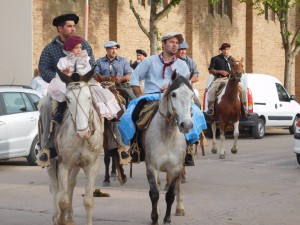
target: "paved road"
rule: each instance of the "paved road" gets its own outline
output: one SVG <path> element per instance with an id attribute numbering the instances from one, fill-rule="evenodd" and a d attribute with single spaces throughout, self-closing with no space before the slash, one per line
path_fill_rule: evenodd
<path id="1" fill-rule="evenodd" d="M 209 138 L 209 145 L 206 149 L 206 156 L 200 156 L 196 161 L 196 166 L 187 168 L 188 183 L 183 185 L 184 203 L 186 214 L 183 218 L 174 216 L 175 207 L 173 205 L 172 224 L 181 225 L 298 225 L 300 221 L 299 207 L 300 203 L 300 168 L 292 151 L 293 143 L 293 136 L 288 134 L 287 130 L 270 130 L 263 140 L 255 140 L 250 137 L 241 137 L 238 143 L 239 151 L 237 155 L 232 155 L 229 150 L 232 142 L 230 136 L 226 143 L 228 151 L 226 160 L 219 160 L 217 155 L 210 154 L 211 142 Z M 52 225 L 51 221 L 52 205 L 48 187 L 48 180 L 46 171 L 38 167 L 27 166 L 23 158 L 14 161 L 0 162 L 0 225 Z M 101 189 L 111 194 L 111 198 L 95 198 L 94 219 L 94 225 L 138 225 L 150 224 L 150 212 L 151 206 L 149 196 L 144 163 L 134 166 L 134 177 L 123 186 L 119 185 L 118 181 L 113 181 L 111 187 Z M 78 184 L 74 194 L 74 209 L 75 221 L 77 225 L 85 225 L 85 213 L 81 196 L 84 191 L 84 176 L 81 171 L 78 178 Z M 160 198 L 161 215 L 163 216 L 165 211 L 164 192 L 162 191 Z M 103 164 L 96 184 L 101 187 L 103 177 Z M 129 168 L 125 168 L 128 175 Z"/>

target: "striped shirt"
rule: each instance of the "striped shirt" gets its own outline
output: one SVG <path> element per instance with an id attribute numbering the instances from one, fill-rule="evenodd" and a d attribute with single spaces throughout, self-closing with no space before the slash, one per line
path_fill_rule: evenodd
<path id="1" fill-rule="evenodd" d="M 96 74 L 105 75 L 117 74 L 117 76 L 121 77 L 127 74 L 131 74 L 132 72 L 131 68 L 129 63 L 124 57 L 118 56 L 113 60 L 111 61 L 105 56 L 101 58 L 99 58 L 96 62 Z"/>
<path id="2" fill-rule="evenodd" d="M 66 56 L 63 51 L 63 43 L 60 39 L 59 36 L 57 36 L 44 48 L 40 57 L 39 64 L 39 68 L 41 75 L 41 76 L 46 82 L 50 83 L 51 80 L 55 77 L 56 73 L 56 69 L 59 59 Z M 92 67 L 95 63 L 93 52 L 91 47 L 87 41 L 83 39 L 82 45 L 82 49 L 88 50 L 87 51 L 90 58 L 89 64 L 90 63 Z"/>

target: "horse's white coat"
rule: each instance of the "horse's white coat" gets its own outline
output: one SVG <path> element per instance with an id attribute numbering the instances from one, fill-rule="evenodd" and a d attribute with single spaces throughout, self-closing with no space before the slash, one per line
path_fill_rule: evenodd
<path id="1" fill-rule="evenodd" d="M 76 184 L 76 177 L 81 167 L 84 171 L 86 176 L 85 193 L 83 201 L 86 212 L 86 225 L 92 225 L 93 193 L 95 180 L 99 170 L 100 164 L 100 154 L 103 144 L 103 122 L 98 115 L 92 106 L 91 93 L 88 85 L 84 82 L 78 82 L 77 87 L 72 84 L 69 85 L 66 95 L 68 100 L 68 108 L 65 113 L 62 123 L 56 130 L 55 143 L 59 155 L 57 159 L 51 159 L 51 165 L 47 169 L 50 180 L 50 190 L 52 195 L 54 210 L 53 219 L 54 225 L 66 225 L 66 220 L 73 222 L 73 214 L 72 203 L 73 191 Z M 80 129 L 87 131 L 81 138 L 78 133 Z M 56 163 L 58 166 L 56 170 Z"/>
<path id="2" fill-rule="evenodd" d="M 176 214 L 180 215 L 184 215 L 184 208 L 182 202 L 182 195 L 180 187 L 180 181 L 181 177 L 180 174 L 183 164 L 186 152 L 186 140 L 182 132 L 188 132 L 193 126 L 191 115 L 191 105 L 194 94 L 185 84 L 170 93 L 168 97 L 167 96 L 161 97 L 159 105 L 159 112 L 155 115 L 148 128 L 144 133 L 143 139 L 144 147 L 146 155 L 145 160 L 148 180 L 150 188 L 150 192 L 155 192 L 159 191 L 158 182 L 159 171 L 166 172 L 170 178 L 170 187 L 165 197 L 167 197 L 168 193 L 174 191 L 175 186 L 177 189 L 177 199 Z M 172 113 L 172 104 L 177 114 L 177 119 L 170 119 L 170 113 Z M 152 208 L 152 214 L 158 217 L 157 208 Z M 159 222 L 152 218 L 153 224 L 158 224 Z"/>

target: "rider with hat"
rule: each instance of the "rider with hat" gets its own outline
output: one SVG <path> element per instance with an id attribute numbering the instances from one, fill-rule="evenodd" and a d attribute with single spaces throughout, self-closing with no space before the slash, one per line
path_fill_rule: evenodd
<path id="1" fill-rule="evenodd" d="M 220 47 L 221 54 L 218 55 L 211 58 L 211 60 L 210 65 L 208 69 L 210 74 L 214 75 L 214 80 L 208 91 L 208 109 L 206 113 L 207 115 L 212 116 L 214 115 L 214 103 L 216 96 L 216 94 L 221 84 L 226 84 L 233 64 L 233 59 L 229 54 L 230 49 L 231 45 L 228 43 L 223 43 Z M 247 109 L 247 104 L 246 95 L 244 94 L 244 90 L 240 83 L 239 84 L 239 91 L 244 111 L 246 117 L 250 117 L 250 115 Z"/>

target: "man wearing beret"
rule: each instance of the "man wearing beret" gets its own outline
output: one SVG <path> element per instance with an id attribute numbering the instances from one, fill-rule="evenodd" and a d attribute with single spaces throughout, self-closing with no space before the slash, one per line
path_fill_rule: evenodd
<path id="1" fill-rule="evenodd" d="M 233 63 L 232 58 L 229 54 L 230 49 L 231 45 L 228 43 L 223 43 L 220 47 L 221 54 L 218 55 L 211 58 L 211 60 L 210 65 L 208 69 L 210 74 L 214 75 L 215 77 L 214 81 L 213 82 L 208 91 L 208 109 L 206 113 L 206 114 L 210 116 L 214 115 L 214 102 L 216 97 L 216 93 L 219 87 L 222 83 L 227 83 L 229 74 L 231 70 Z M 251 116 L 250 115 L 246 107 L 247 103 L 245 92 L 240 83 L 239 85 L 239 91 L 245 115 L 247 118 Z"/>
<path id="2" fill-rule="evenodd" d="M 137 49 L 136 52 L 137 60 L 132 63 L 132 61 L 130 61 L 130 65 L 134 70 L 138 65 L 141 61 L 142 61 L 147 57 L 147 53 L 143 50 L 141 49 Z"/>
<path id="3" fill-rule="evenodd" d="M 79 21 L 79 17 L 74 14 L 64 14 L 54 18 L 52 25 L 57 28 L 58 34 L 43 50 L 39 62 L 39 69 L 41 73 L 42 78 L 48 83 L 55 77 L 56 73 L 56 67 L 59 59 L 66 56 L 63 51 L 63 44 L 66 39 L 75 34 L 76 29 L 76 25 Z M 90 63 L 92 67 L 95 63 L 93 52 L 91 47 L 87 41 L 83 39 L 82 45 L 82 49 L 87 51 L 90 58 Z"/>
<path id="4" fill-rule="evenodd" d="M 129 100 L 127 103 L 132 99 L 136 98 L 130 88 L 129 84 L 130 78 L 132 71 L 129 64 L 128 60 L 123 57 L 118 55 L 118 49 L 120 49 L 120 45 L 114 41 L 109 41 L 103 46 L 106 50 L 106 56 L 99 58 L 96 62 L 96 68 L 95 72 L 96 74 L 95 79 L 100 82 L 105 81 L 116 82 L 116 88 L 123 94 L 128 96 L 122 96 Z"/>
<path id="5" fill-rule="evenodd" d="M 173 32 L 167 34 L 162 37 L 162 44 L 163 50 L 162 54 L 150 56 L 143 60 L 139 65 L 134 71 L 131 77 L 130 84 L 133 90 L 134 94 L 138 97 L 142 95 L 142 92 L 140 88 L 140 81 L 144 79 L 144 93 L 147 94 L 154 93 L 158 93 L 162 91 L 162 88 L 170 82 L 171 74 L 175 70 L 181 75 L 188 79 L 190 74 L 189 69 L 186 63 L 176 57 L 176 52 L 177 54 L 179 44 L 183 43 L 183 38 L 181 34 Z"/>
<path id="6" fill-rule="evenodd" d="M 53 26 L 56 26 L 58 34 L 43 50 L 39 62 L 39 69 L 41 73 L 41 77 L 48 83 L 54 78 L 56 74 L 56 70 L 59 59 L 66 56 L 63 50 L 64 41 L 73 35 L 75 35 L 75 27 L 78 22 L 79 18 L 76 14 L 63 14 L 53 19 Z M 40 108 L 40 125 L 43 129 L 42 134 L 40 131 L 40 142 L 41 148 L 50 148 L 50 158 L 55 157 L 57 153 L 54 147 L 53 137 L 48 141 L 49 130 L 52 118 L 51 101 L 50 95 L 48 95 L 43 98 L 42 104 Z M 90 62 L 91 66 L 94 65 L 94 58 L 91 46 L 89 45 L 87 41 L 83 40 L 82 43 L 82 48 L 86 50 L 90 58 Z M 41 158 L 39 159 L 46 162 L 50 159 L 46 158 Z"/>

